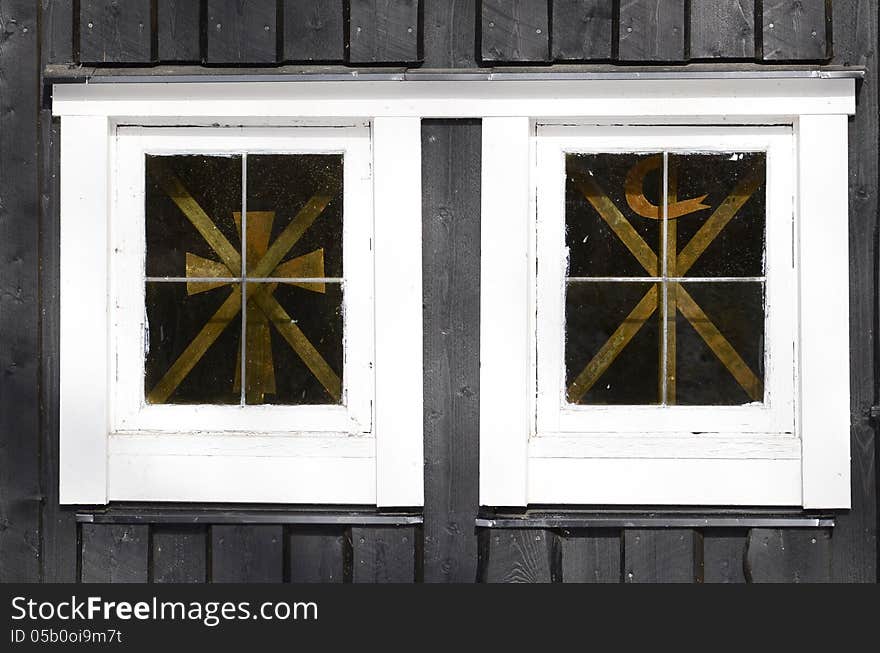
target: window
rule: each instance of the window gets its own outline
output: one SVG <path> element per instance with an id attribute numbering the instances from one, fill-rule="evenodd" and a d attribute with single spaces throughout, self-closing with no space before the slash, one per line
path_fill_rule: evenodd
<path id="1" fill-rule="evenodd" d="M 171 115 L 164 118 L 62 115 L 62 278 L 61 453 L 63 502 L 100 504 L 112 501 L 241 502 L 413 506 L 422 504 L 422 404 L 419 122 L 407 119 L 186 119 Z"/>

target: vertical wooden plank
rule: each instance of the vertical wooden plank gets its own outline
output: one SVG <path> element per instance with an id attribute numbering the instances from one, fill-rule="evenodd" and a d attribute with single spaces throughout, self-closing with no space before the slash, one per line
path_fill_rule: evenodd
<path id="1" fill-rule="evenodd" d="M 152 61 L 152 21 L 150 0 L 80 0 L 80 62 L 90 64 L 133 63 L 146 63 Z"/>
<path id="2" fill-rule="evenodd" d="M 560 540 L 561 553 L 562 583 L 621 583 L 621 533 L 617 531 L 588 531 L 565 532 Z"/>
<path id="3" fill-rule="evenodd" d="M 788 530 L 754 529 L 749 532 L 746 554 L 745 575 L 748 582 L 765 583 L 806 583 L 829 582 L 831 578 L 831 531 L 823 529 L 792 529 Z"/>
<path id="4" fill-rule="evenodd" d="M 631 529 L 624 532 L 624 581 L 631 583 L 692 583 L 697 581 L 697 560 L 696 556 L 699 539 L 695 531 L 682 529 L 639 530 Z"/>
<path id="5" fill-rule="evenodd" d="M 800 434 L 802 445 L 803 507 L 816 509 L 849 508 L 851 502 L 850 479 L 850 443 L 845 434 L 850 431 L 849 314 L 848 294 L 840 291 L 849 284 L 848 185 L 846 140 L 848 132 L 848 116 L 833 116 L 800 116 L 796 128 L 798 138 L 799 220 L 800 312 L 799 316 L 800 368 Z M 816 158 L 821 158 L 822 167 L 816 165 Z"/>
<path id="6" fill-rule="evenodd" d="M 373 122 L 374 235 L 375 319 L 375 416 L 377 481 L 376 500 L 380 507 L 422 506 L 424 501 L 423 315 L 422 266 L 421 122 L 419 118 L 378 117 Z"/>
<path id="7" fill-rule="evenodd" d="M 74 61 L 73 42 L 74 17 L 73 12 L 73 0 L 41 0 L 42 10 L 41 38 L 43 45 L 43 65 L 69 63 Z"/>
<path id="8" fill-rule="evenodd" d="M 831 19 L 831 3 L 824 0 L 763 0 L 763 59 L 769 61 L 824 60 L 830 56 L 830 44 L 828 40 L 828 29 Z"/>
<path id="9" fill-rule="evenodd" d="M 415 544 L 416 530 L 412 527 L 354 527 L 351 532 L 353 551 L 353 583 L 412 583 L 415 579 Z"/>
<path id="10" fill-rule="evenodd" d="M 152 581 L 158 583 L 205 583 L 207 576 L 207 528 L 200 526 L 152 526 Z"/>
<path id="11" fill-rule="evenodd" d="M 876 282 L 877 264 L 878 178 L 878 80 L 876 56 L 878 37 L 878 3 L 873 0 L 835 0 L 834 5 L 834 64 L 866 66 L 867 78 L 858 88 L 858 111 L 849 124 L 850 300 L 851 394 L 851 510 L 837 515 L 833 544 L 832 572 L 834 582 L 877 582 L 877 508 L 875 424 L 871 422 L 870 409 L 875 403 L 877 382 L 875 378 L 875 320 L 878 298 Z"/>
<path id="12" fill-rule="evenodd" d="M 526 262 L 531 246 L 529 234 L 530 182 L 530 120 L 525 117 L 485 118 L 482 123 L 480 322 L 480 504 L 490 506 L 524 506 L 528 504 L 527 487 L 527 447 L 534 414 L 534 385 L 530 380 L 531 363 L 529 353 L 532 326 L 529 320 L 529 289 L 532 279 Z"/>
<path id="13" fill-rule="evenodd" d="M 284 16 L 283 60 L 294 62 L 340 62 L 344 60 L 344 16 L 342 0 L 284 0 Z"/>
<path id="14" fill-rule="evenodd" d="M 423 36 L 424 64 L 425 68 L 468 68 L 477 66 L 476 41 L 477 19 L 476 0 L 423 0 L 423 14 L 424 32 Z"/>
<path id="15" fill-rule="evenodd" d="M 419 6 L 418 0 L 350 0 L 350 24 L 348 49 L 350 63 L 415 63 L 420 61 Z"/>
<path id="16" fill-rule="evenodd" d="M 488 540 L 487 559 L 483 561 L 482 580 L 488 583 L 550 583 L 553 579 L 553 569 L 557 566 L 554 560 L 556 553 L 556 535 L 550 531 L 528 529 L 488 529 L 481 534 Z"/>
<path id="17" fill-rule="evenodd" d="M 522 62 L 546 62 L 550 60 L 548 3 L 541 0 L 482 0 L 481 19 L 481 59 L 485 62 L 513 63 Z"/>
<path id="18" fill-rule="evenodd" d="M 289 580 L 294 583 L 342 583 L 346 575 L 346 534 L 342 529 L 326 528 L 295 527 L 288 532 Z"/>
<path id="19" fill-rule="evenodd" d="M 217 583 L 275 583 L 282 582 L 284 565 L 283 556 L 283 528 L 279 525 L 213 525 L 211 529 L 210 549 L 211 571 L 211 581 Z"/>
<path id="20" fill-rule="evenodd" d="M 277 59 L 277 4 L 275 0 L 207 0 L 207 24 L 205 29 L 207 41 L 206 62 L 210 64 L 260 64 L 275 63 Z"/>
<path id="21" fill-rule="evenodd" d="M 553 0 L 552 11 L 552 57 L 554 61 L 571 61 L 610 60 L 612 56 L 612 47 L 614 16 L 614 0 Z"/>
<path id="22" fill-rule="evenodd" d="M 690 4 L 690 54 L 692 59 L 751 59 L 755 57 L 755 0 L 701 0 Z"/>
<path id="23" fill-rule="evenodd" d="M 686 58 L 685 37 L 685 0 L 626 0 L 620 5 L 619 58 L 623 61 L 670 62 L 682 61 Z"/>
<path id="24" fill-rule="evenodd" d="M 190 0 L 157 0 L 157 24 L 158 60 L 162 62 L 195 62 L 200 61 L 201 3 Z"/>
<path id="25" fill-rule="evenodd" d="M 473 526 L 478 508 L 479 424 L 479 332 L 481 123 L 477 120 L 427 120 L 422 122 L 423 234 L 424 333 L 425 459 L 425 552 L 424 575 L 425 582 L 474 582 L 477 572 L 477 539 Z"/>
<path id="26" fill-rule="evenodd" d="M 744 570 L 747 532 L 736 530 L 710 530 L 703 533 L 703 579 L 705 583 L 745 583 Z"/>
<path id="27" fill-rule="evenodd" d="M 81 530 L 81 581 L 85 583 L 144 583 L 148 581 L 149 539 L 149 525 L 82 524 Z"/>
<path id="28" fill-rule="evenodd" d="M 38 117 L 39 59 L 38 5 L 31 0 L 11 0 L 0 3 L 0 126 L 0 304 L 0 477 L 0 582 L 39 582 L 40 512 L 41 490 L 40 486 L 39 343 L 38 281 L 39 269 L 39 214 Z"/>

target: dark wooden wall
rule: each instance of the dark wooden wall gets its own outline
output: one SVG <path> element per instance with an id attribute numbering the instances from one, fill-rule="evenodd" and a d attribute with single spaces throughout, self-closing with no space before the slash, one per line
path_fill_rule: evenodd
<path id="1" fill-rule="evenodd" d="M 876 581 L 876 454 L 871 409 L 876 403 L 878 116 L 877 70 L 878 8 L 875 0 L 834 0 L 808 0 L 229 0 L 0 0 L 0 462 L 0 581 L 393 581 L 460 582 L 489 581 L 617 582 Z M 651 528 L 616 530 L 476 529 L 478 473 L 480 121 L 428 120 L 423 125 L 425 348 L 425 505 L 423 526 L 381 526 L 369 522 L 319 526 L 288 523 L 227 523 L 206 509 L 195 525 L 170 524 L 159 507 L 131 508 L 115 523 L 77 523 L 74 510 L 58 507 L 58 127 L 40 94 L 46 64 L 67 64 L 73 74 L 87 74 L 91 65 L 122 69 L 150 67 L 149 75 L 220 67 L 347 70 L 356 66 L 439 69 L 532 65 L 557 70 L 688 64 L 729 69 L 784 63 L 867 67 L 868 77 L 859 87 L 859 112 L 851 124 L 852 401 L 853 509 L 838 516 L 835 529 L 679 529 Z"/>

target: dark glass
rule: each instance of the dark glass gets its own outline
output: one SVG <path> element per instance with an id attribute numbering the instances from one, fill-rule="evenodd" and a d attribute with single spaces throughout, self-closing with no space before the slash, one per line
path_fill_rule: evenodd
<path id="1" fill-rule="evenodd" d="M 627 178 L 636 165 L 642 164 L 649 168 L 639 186 L 645 201 L 654 207 L 662 205 L 662 154 L 567 154 L 566 159 L 566 242 L 569 252 L 569 277 L 638 277 L 651 276 L 622 240 L 611 228 L 595 205 L 588 199 L 588 195 L 601 193 L 612 203 L 656 255 L 661 241 L 659 217 L 643 217 L 630 207 L 626 195 Z"/>
<path id="2" fill-rule="evenodd" d="M 190 155 L 158 156 L 148 155 L 145 162 L 146 168 L 145 190 L 146 274 L 151 277 L 181 277 L 187 274 L 187 253 L 209 260 L 220 262 L 219 257 L 193 223 L 170 196 L 168 185 L 169 180 L 178 183 L 207 216 L 211 223 L 236 250 L 240 250 L 240 238 L 233 214 L 241 211 L 242 197 L 242 156 Z M 240 270 L 229 271 L 221 264 L 220 270 L 224 275 L 239 276 Z"/>
<path id="3" fill-rule="evenodd" d="M 676 250 L 680 253 L 713 215 L 727 202 L 733 202 L 738 196 L 744 202 L 722 230 L 707 241 L 705 251 L 682 276 L 695 277 L 760 277 L 764 275 L 764 264 L 766 217 L 765 153 L 726 153 L 673 155 L 669 156 L 671 197 L 676 191 L 680 203 L 706 196 L 700 204 L 710 207 L 676 218 L 673 236 L 677 242 Z"/>
<path id="4" fill-rule="evenodd" d="M 327 283 L 321 292 L 316 292 L 317 285 L 300 286 L 291 284 L 279 284 L 271 295 L 291 319 L 294 325 L 308 341 L 341 384 L 343 372 L 343 330 L 342 289 L 339 283 Z M 284 336 L 289 333 L 285 324 L 271 322 L 271 357 L 274 362 L 276 392 L 265 396 L 264 402 L 272 404 L 341 404 L 341 398 L 325 386 Z M 248 284 L 248 293 L 266 284 Z"/>
<path id="5" fill-rule="evenodd" d="M 650 291 L 654 284 L 637 282 L 633 283 L 579 282 L 568 284 L 566 303 L 566 342 L 565 347 L 566 385 L 571 403 L 590 404 L 641 405 L 659 403 L 659 367 L 660 317 L 659 307 L 647 312 L 647 320 L 630 320 L 630 326 L 638 328 L 631 340 L 622 348 L 604 373 L 600 374 L 591 387 L 580 397 L 571 397 L 571 386 Z"/>
<path id="6" fill-rule="evenodd" d="M 145 394 L 148 403 L 203 404 L 239 404 L 240 396 L 236 381 L 236 368 L 240 348 L 241 325 L 240 296 L 233 290 L 240 285 L 227 285 L 190 295 L 184 283 L 155 282 L 146 284 L 147 346 L 145 356 Z M 217 327 L 219 334 L 200 355 L 186 351 L 205 327 Z M 177 380 L 169 384 L 166 380 L 175 375 L 171 368 L 182 356 L 193 364 L 190 372 L 176 375 Z M 167 385 L 170 395 L 155 396 L 160 387 Z M 226 315 L 217 316 L 218 309 L 225 305 L 229 309 Z M 237 298 L 238 309 L 232 304 Z"/>
<path id="7" fill-rule="evenodd" d="M 763 400 L 765 307 L 763 282 L 713 283 L 695 282 L 681 284 L 705 315 L 710 324 L 702 324 L 705 333 L 712 324 L 735 351 L 758 381 L 757 388 L 751 391 L 757 396 L 752 397 L 683 313 L 679 312 L 676 318 L 676 355 L 675 359 L 677 384 L 675 404 L 684 405 L 740 405 Z"/>
<path id="8" fill-rule="evenodd" d="M 285 248 L 279 267 L 273 267 L 266 276 L 279 277 L 326 277 L 341 278 L 343 273 L 342 254 L 342 228 L 343 156 L 339 154 L 317 155 L 252 155 L 248 156 L 247 202 L 249 227 L 258 225 L 265 230 L 270 247 L 312 199 L 328 198 L 329 202 L 308 224 L 307 228 Z M 248 270 L 253 270 L 256 263 L 249 258 Z"/>

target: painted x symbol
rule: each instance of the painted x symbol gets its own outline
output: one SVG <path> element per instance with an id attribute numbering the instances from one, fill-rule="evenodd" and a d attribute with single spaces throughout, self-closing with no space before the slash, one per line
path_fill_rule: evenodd
<path id="1" fill-rule="evenodd" d="M 729 342 L 680 283 L 674 282 L 667 286 L 667 302 L 673 319 L 679 310 L 752 400 L 759 401 L 763 398 L 763 384 Z M 664 253 L 667 263 L 667 276 L 682 278 L 761 185 L 764 171 L 761 166 L 743 179 L 676 256 L 674 250 Z M 610 366 L 659 306 L 659 284 L 655 283 L 566 390 L 569 403 L 578 403 Z M 642 266 L 649 275 L 655 277 L 660 274 L 658 256 L 590 175 L 576 175 L 573 179 L 579 190 Z"/>
<path id="2" fill-rule="evenodd" d="M 206 260 L 195 261 L 188 256 L 188 265 L 201 266 L 204 276 L 223 277 L 238 277 L 242 270 L 242 257 L 174 174 L 157 160 L 157 165 L 151 167 L 151 174 L 218 256 L 220 263 Z M 248 293 L 247 300 L 248 310 L 253 305 L 279 332 L 335 401 L 341 398 L 341 380 L 272 294 L 277 284 L 259 283 L 256 290 Z M 227 298 L 147 396 L 148 403 L 164 403 L 198 362 L 227 326 L 242 309 L 242 285 L 237 283 Z M 264 250 L 259 258 L 245 273 L 248 279 L 286 276 L 292 271 L 286 268 L 302 263 L 296 260 L 281 264 L 282 260 L 331 201 L 333 195 L 318 193 L 312 197 L 284 229 L 275 241 Z M 188 284 L 189 295 L 225 284 L 209 282 L 195 283 Z M 265 367 L 266 355 L 252 357 Z M 255 340 L 255 344 L 266 343 L 261 333 Z M 253 243 L 246 243 L 258 255 L 262 247 L 253 248 Z M 256 392 L 263 392 L 268 386 L 266 381 Z M 296 284 L 306 286 L 315 284 Z"/>

